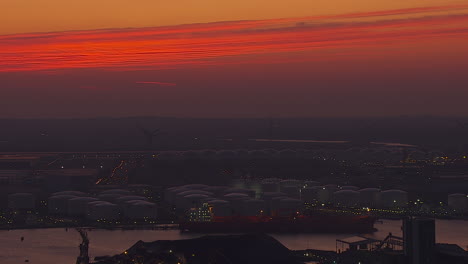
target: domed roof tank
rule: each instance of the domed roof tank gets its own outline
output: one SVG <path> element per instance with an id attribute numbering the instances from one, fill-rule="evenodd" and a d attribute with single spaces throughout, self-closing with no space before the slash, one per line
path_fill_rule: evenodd
<path id="1" fill-rule="evenodd" d="M 357 207 L 359 203 L 359 201 L 360 193 L 356 191 L 350 190 L 342 190 L 334 192 L 334 206 L 339 207 Z"/>
<path id="2" fill-rule="evenodd" d="M 35 197 L 33 194 L 29 193 L 16 193 L 8 195 L 8 208 L 11 209 L 17 210 L 18 209 L 34 209 L 35 207 Z"/>
<path id="3" fill-rule="evenodd" d="M 49 197 L 48 202 L 48 207 L 49 213 L 53 214 L 66 215 L 68 212 L 68 200 L 75 198 L 77 198 L 77 196 L 71 195 L 59 195 L 55 196 Z"/>
<path id="4" fill-rule="evenodd" d="M 125 207 L 124 214 L 125 218 L 131 220 L 136 220 L 155 219 L 157 215 L 157 209 L 156 204 L 144 201 L 134 201 Z"/>
<path id="5" fill-rule="evenodd" d="M 115 221 L 119 219 L 119 208 L 117 205 L 110 203 L 106 202 L 102 202 L 100 203 L 89 203 L 92 205 L 90 205 L 88 210 L 87 217 L 89 220 L 93 220 L 95 221 L 100 220 L 111 221 Z"/>
<path id="6" fill-rule="evenodd" d="M 408 195 L 406 191 L 398 190 L 387 190 L 381 192 L 381 203 L 383 207 L 387 208 L 391 208 L 406 207 L 408 203 Z"/>
<path id="7" fill-rule="evenodd" d="M 98 199 L 91 197 L 77 197 L 79 198 L 75 198 L 68 200 L 68 215 L 73 216 L 82 216 L 86 215 L 87 211 L 87 207 L 89 202 L 98 201 Z"/>
<path id="8" fill-rule="evenodd" d="M 360 196 L 360 205 L 363 206 L 374 208 L 378 207 L 380 204 L 380 194 L 381 190 L 378 188 L 365 188 L 359 190 Z"/>

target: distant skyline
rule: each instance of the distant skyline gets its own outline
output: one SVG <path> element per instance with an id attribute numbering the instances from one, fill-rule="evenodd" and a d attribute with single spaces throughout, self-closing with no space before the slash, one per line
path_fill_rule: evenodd
<path id="1" fill-rule="evenodd" d="M 195 117 L 341 117 L 419 115 L 450 116 L 468 116 L 468 73 L 468 1 L 389 1 L 383 4 L 368 0 L 348 1 L 307 1 L 269 2 L 262 0 L 222 3 L 209 0 L 169 3 L 142 0 L 138 5 L 131 1 L 82 1 L 78 4 L 51 0 L 19 0 L 0 2 L 0 10 L 7 10 L 6 15 L 0 17 L 0 118 L 40 118 L 154 116 Z"/>

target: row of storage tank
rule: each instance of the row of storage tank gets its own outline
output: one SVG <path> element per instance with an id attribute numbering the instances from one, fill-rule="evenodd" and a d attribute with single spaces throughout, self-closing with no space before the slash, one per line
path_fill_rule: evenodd
<path id="1" fill-rule="evenodd" d="M 315 158 L 325 156 L 332 156 L 343 159 L 354 159 L 358 158 L 365 159 L 378 159 L 383 160 L 393 159 L 400 160 L 402 154 L 400 150 L 396 150 L 391 148 L 380 148 L 367 148 L 363 149 L 353 148 L 346 150 L 333 150 L 335 151 L 323 150 L 318 151 L 310 150 L 299 150 L 285 149 L 281 150 L 269 149 L 247 150 L 223 150 L 219 151 L 213 150 L 204 150 L 174 151 L 170 151 L 162 152 L 157 155 L 158 159 L 167 160 L 173 160 L 208 159 L 253 159 L 291 158 Z M 422 159 L 427 156 L 423 153 L 413 152 L 412 156 Z"/>
<path id="2" fill-rule="evenodd" d="M 175 187 L 166 189 L 164 198 L 166 202 L 173 205 L 178 213 L 182 214 L 192 208 L 202 207 L 202 205 L 206 203 L 210 205 L 212 212 L 215 217 L 220 217 L 236 215 L 250 216 L 269 215 L 290 215 L 302 208 L 304 203 L 299 199 L 288 197 L 286 194 L 277 192 L 273 193 L 263 193 L 259 200 L 256 197 L 256 193 L 254 190 L 238 188 L 231 188 L 223 186 L 209 186 L 201 184 L 194 184 Z"/>
<path id="3" fill-rule="evenodd" d="M 269 213 L 273 213 L 282 211 L 286 212 L 292 212 L 298 209 L 305 203 L 315 203 L 332 204 L 337 207 L 360 207 L 383 208 L 395 208 L 408 206 L 408 192 L 400 190 L 386 190 L 382 191 L 377 188 L 368 188 L 360 189 L 355 186 L 345 186 L 329 185 L 321 186 L 318 182 L 308 181 L 285 180 L 279 181 L 276 179 L 268 179 L 261 182 L 261 192 L 246 188 L 231 188 L 224 186 L 209 186 L 201 184 L 194 184 L 168 188 L 165 192 L 165 201 L 175 206 L 176 210 L 180 213 L 204 203 L 218 206 L 213 206 L 214 210 L 223 204 L 223 208 L 229 205 L 232 212 L 240 214 L 248 214 L 245 212 L 257 212 L 261 211 Z M 448 204 L 450 208 L 462 212 L 468 211 L 468 199 L 466 195 L 462 194 L 452 194 L 448 196 Z"/>
<path id="4" fill-rule="evenodd" d="M 149 202 L 147 198 L 142 196 L 133 195 L 127 190 L 117 189 L 103 191 L 95 197 L 85 193 L 76 191 L 65 191 L 52 194 L 48 199 L 47 205 L 49 214 L 56 215 L 86 218 L 90 220 L 109 220 L 113 221 L 121 219 L 133 220 L 148 219 L 154 219 L 157 215 L 157 208 L 156 204 Z M 9 194 L 9 208 L 14 209 L 33 209 L 35 206 L 35 197 L 31 194 L 25 193 Z"/>

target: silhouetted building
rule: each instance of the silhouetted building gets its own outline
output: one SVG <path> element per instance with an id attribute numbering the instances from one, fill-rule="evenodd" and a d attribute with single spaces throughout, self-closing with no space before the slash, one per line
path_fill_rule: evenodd
<path id="1" fill-rule="evenodd" d="M 434 264 L 435 262 L 434 254 L 435 242 L 435 219 L 419 218 L 406 218 L 403 223 L 403 233 L 405 244 L 404 251 L 407 258 L 409 264 Z"/>

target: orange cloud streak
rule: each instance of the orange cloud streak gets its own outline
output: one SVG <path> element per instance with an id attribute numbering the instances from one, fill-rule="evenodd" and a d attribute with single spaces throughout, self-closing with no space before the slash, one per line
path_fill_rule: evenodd
<path id="1" fill-rule="evenodd" d="M 164 82 L 148 81 L 137 81 L 136 84 L 149 84 L 161 86 L 175 86 L 178 84 L 174 83 Z"/>
<path id="2" fill-rule="evenodd" d="M 351 55 L 359 53 L 366 57 L 365 49 L 420 41 L 425 39 L 452 38 L 464 41 L 468 40 L 468 14 L 462 13 L 468 6 L 444 6 L 406 9 L 316 17 L 246 21 L 223 22 L 154 28 L 81 31 L 12 35 L 0 36 L 0 72 L 59 70 L 63 69 L 96 68 L 112 70 L 147 69 L 164 69 L 206 65 L 220 65 L 233 63 L 272 62 L 282 63 L 297 59 L 302 61 L 323 59 L 330 54 Z"/>

